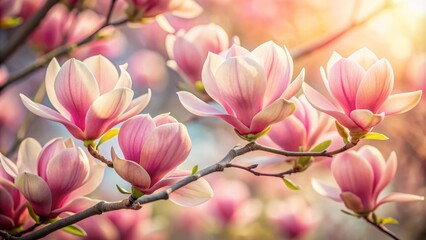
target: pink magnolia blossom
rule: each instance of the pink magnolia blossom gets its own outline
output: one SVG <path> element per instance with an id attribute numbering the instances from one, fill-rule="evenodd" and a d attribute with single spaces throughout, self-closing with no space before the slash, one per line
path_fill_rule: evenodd
<path id="1" fill-rule="evenodd" d="M 5 178 L 0 175 L 0 230 L 13 231 L 13 229 L 17 229 L 25 223 L 29 216 L 26 210 L 26 201 L 24 197 L 14 185 L 14 183 Z M 2 171 L 2 167 L 0 165 L 0 171 Z"/>
<path id="2" fill-rule="evenodd" d="M 287 50 L 280 47 L 272 42 L 266 42 L 250 52 L 240 46 L 234 45 L 230 48 L 225 57 L 210 52 L 202 69 L 202 80 L 205 90 L 211 98 L 221 105 L 224 109 L 218 109 L 202 101 L 189 92 L 178 92 L 179 98 L 184 107 L 192 113 L 201 116 L 215 116 L 221 118 L 233 126 L 240 135 L 257 134 L 265 130 L 272 124 L 283 120 L 295 111 L 295 104 L 288 100 L 298 92 L 303 82 L 304 74 L 303 70 L 291 84 L 293 65 L 291 57 Z"/>
<path id="3" fill-rule="evenodd" d="M 171 12 L 171 14 L 181 17 L 188 18 L 192 18 L 198 16 L 202 11 L 201 7 L 193 0 L 126 0 L 132 8 L 139 11 L 142 15 L 143 18 L 150 18 L 162 14 L 166 12 Z"/>
<path id="4" fill-rule="evenodd" d="M 151 194 L 157 190 L 171 185 L 182 179 L 190 174 L 190 172 L 184 171 L 176 171 L 176 168 L 187 158 L 192 145 L 186 127 L 167 114 L 163 114 L 153 118 L 148 115 L 140 115 L 126 121 L 122 126 L 118 135 L 118 141 L 125 159 L 120 158 L 112 151 L 114 167 L 119 176 L 130 183 L 135 188 L 146 194 Z M 212 197 L 212 191 L 208 183 L 204 179 L 200 179 L 195 182 L 191 183 L 171 194 L 170 199 L 177 204 L 185 206 L 191 206 L 200 204 L 206 201 Z"/>
<path id="5" fill-rule="evenodd" d="M 18 15 L 23 18 L 24 21 L 28 20 L 31 16 L 41 8 L 45 2 L 45 0 L 34 1 L 34 0 L 19 0 L 17 1 L 15 0 L 15 2 L 19 2 L 20 1 L 22 2 L 22 7 L 21 5 L 20 11 Z"/>
<path id="6" fill-rule="evenodd" d="M 259 140 L 260 143 L 276 148 L 292 151 L 300 151 L 301 147 L 305 152 L 310 150 L 322 141 L 327 140 L 323 138 L 323 134 L 329 132 L 333 123 L 330 117 L 324 114 L 317 112 L 309 103 L 304 95 L 302 95 L 298 98 L 294 97 L 291 99 L 296 105 L 296 110 L 293 115 L 273 125 L 272 129 L 264 137 Z"/>
<path id="7" fill-rule="evenodd" d="M 327 74 L 322 67 L 321 71 L 324 83 L 331 97 L 331 101 L 322 95 L 307 84 L 304 85 L 304 92 L 308 100 L 315 108 L 332 116 L 341 124 L 350 130 L 351 133 L 364 134 L 369 131 L 383 120 L 385 116 L 406 112 L 416 106 L 421 97 L 421 91 L 402 93 L 391 95 L 393 89 L 394 79 L 393 70 L 389 62 L 385 59 L 379 59 L 369 50 L 364 48 L 355 52 L 347 58 L 343 58 L 335 52 L 330 59 L 327 66 Z"/>
<path id="8" fill-rule="evenodd" d="M 320 214 L 314 209 L 307 205 L 304 199 L 297 197 L 293 197 L 280 201 L 275 201 L 268 203 L 267 207 L 266 212 L 267 217 L 273 225 L 282 236 L 286 238 L 295 239 L 301 239 L 316 227 L 320 220 Z"/>
<path id="9" fill-rule="evenodd" d="M 118 123 L 122 122 L 137 114 L 145 108 L 149 101 L 151 96 L 150 90 L 145 94 L 133 100 L 132 99 L 134 94 L 131 88 L 132 82 L 125 65 L 120 66 L 121 72 L 120 76 L 112 63 L 104 57 L 98 55 L 86 59 L 82 62 L 78 60 L 71 59 L 64 63 L 62 68 L 54 58 L 48 66 L 45 80 L 47 93 L 49 100 L 58 112 L 40 104 L 34 102 L 25 96 L 21 94 L 21 98 L 24 104 L 30 111 L 39 116 L 63 124 L 74 137 L 81 140 L 94 140 L 98 138 Z"/>
<path id="10" fill-rule="evenodd" d="M 103 176 L 104 166 L 96 163 L 93 159 L 88 159 L 82 149 L 75 146 L 71 139 L 65 141 L 60 138 L 53 139 L 43 147 L 34 139 L 28 138 L 21 143 L 18 153 L 18 158 L 16 164 L 1 154 L 1 163 L 5 171 L 14 178 L 15 186 L 25 197 L 34 210 L 35 213 L 40 217 L 52 219 L 58 216 L 60 213 L 69 211 L 72 212 L 78 207 L 92 205 L 94 201 L 82 196 L 92 192 L 100 183 Z"/>
<path id="11" fill-rule="evenodd" d="M 201 82 L 202 68 L 209 52 L 218 54 L 230 47 L 229 38 L 225 30 L 215 24 L 211 23 L 206 25 L 199 25 L 192 28 L 186 32 L 183 30 L 178 31 L 176 35 L 169 34 L 166 39 L 166 47 L 169 57 L 174 60 L 167 62 L 171 67 L 183 75 L 183 78 L 188 81 L 191 85 L 195 85 L 197 82 Z"/>
<path id="12" fill-rule="evenodd" d="M 313 187 L 319 193 L 336 201 L 343 201 L 346 207 L 358 214 L 367 214 L 373 211 L 382 204 L 389 202 L 407 202 L 411 201 L 424 200 L 424 197 L 410 194 L 400 193 L 391 193 L 379 200 L 379 195 L 382 191 L 390 182 L 394 177 L 397 167 L 397 158 L 395 152 L 392 152 L 386 162 L 379 150 L 371 146 L 365 145 L 357 151 L 351 150 L 338 155 L 332 160 L 331 171 L 340 189 L 326 185 L 313 179 Z"/>

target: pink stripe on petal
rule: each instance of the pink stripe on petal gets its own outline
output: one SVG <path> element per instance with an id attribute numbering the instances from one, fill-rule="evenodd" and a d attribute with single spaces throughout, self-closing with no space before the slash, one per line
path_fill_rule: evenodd
<path id="1" fill-rule="evenodd" d="M 381 205 L 385 203 L 392 202 L 407 202 L 418 201 L 422 201 L 424 200 L 424 196 L 415 195 L 411 194 L 401 193 L 393 192 L 395 193 L 391 193 L 382 199 L 377 203 L 376 208 Z"/>
<path id="2" fill-rule="evenodd" d="M 61 68 L 59 64 L 55 58 L 53 58 L 49 64 L 46 71 L 45 83 L 46 91 L 48 97 L 51 103 L 59 112 L 59 113 L 67 119 L 70 119 L 70 115 L 69 113 L 62 105 L 58 100 L 56 94 L 54 86 L 55 84 L 56 77 Z"/>
<path id="3" fill-rule="evenodd" d="M 179 123 L 171 123 L 162 125 L 154 129 L 154 130 L 146 141 L 142 149 L 140 157 L 140 164 L 149 174 L 151 178 L 151 184 L 154 184 L 159 181 L 168 173 L 173 170 L 186 159 L 190 151 L 192 144 L 185 126 Z"/>
<path id="4" fill-rule="evenodd" d="M 178 122 L 174 117 L 170 116 L 170 113 L 163 113 L 165 114 L 161 114 L 154 117 L 153 119 L 155 122 L 156 126 L 159 126 L 168 123 L 178 123 Z"/>
<path id="5" fill-rule="evenodd" d="M 150 135 L 155 128 L 155 123 L 153 119 L 148 115 L 140 115 L 132 118 L 125 122 L 121 127 L 120 131 L 118 135 L 118 141 L 121 149 L 124 155 L 125 159 L 139 163 L 141 153 L 143 146 Z"/>
<path id="6" fill-rule="evenodd" d="M 372 66 L 367 72 L 360 84 L 358 91 L 356 95 L 356 108 L 361 109 L 368 109 L 373 112 L 376 112 L 379 108 L 386 100 L 389 96 L 392 91 L 393 87 L 394 80 L 394 76 L 392 68 L 390 64 L 387 60 L 383 59 Z"/>
<path id="7" fill-rule="evenodd" d="M 212 189 L 209 184 L 204 178 L 201 178 L 196 181 L 189 184 L 177 190 L 170 195 L 170 200 L 176 204 L 182 206 L 187 207 L 191 207 L 199 205 L 211 199 L 214 194 Z"/>
<path id="8" fill-rule="evenodd" d="M 114 126 L 119 123 L 128 119 L 140 113 L 148 104 L 151 98 L 151 91 L 152 90 L 148 89 L 148 92 L 138 97 L 131 102 L 126 111 L 115 119 L 115 121 L 110 124 L 110 127 Z"/>
<path id="9" fill-rule="evenodd" d="M 370 206 L 372 200 L 373 188 L 373 171 L 368 161 L 363 158 L 360 154 L 354 151 L 349 150 L 349 151 L 340 154 L 335 157 L 332 162 L 331 169 L 332 173 L 342 192 L 350 192 L 356 195 L 361 199 L 364 206 Z"/>
<path id="10" fill-rule="evenodd" d="M 364 47 L 351 54 L 348 58 L 349 59 L 354 61 L 361 65 L 365 70 L 367 70 L 379 60 L 375 54 L 370 50 L 369 49 Z"/>
<path id="11" fill-rule="evenodd" d="M 283 120 L 292 114 L 296 110 L 296 106 L 293 102 L 280 98 L 271 104 L 255 115 L 252 121 L 250 128 L 250 133 L 258 133 L 262 131 L 272 124 Z M 244 133 L 239 132 L 242 134 Z"/>
<path id="12" fill-rule="evenodd" d="M 327 64 L 327 75 L 329 76 L 331 68 L 333 67 L 336 62 L 342 59 L 342 56 L 336 52 L 334 51 Z"/>
<path id="13" fill-rule="evenodd" d="M 182 91 L 177 93 L 180 101 L 185 108 L 190 112 L 194 114 L 199 116 L 203 116 L 212 117 L 212 116 L 221 118 L 230 124 L 241 133 L 248 133 L 251 131 L 248 127 L 241 123 L 241 121 L 233 116 L 226 114 L 212 106 L 211 106 L 197 98 L 196 96 L 191 93 Z"/>
<path id="14" fill-rule="evenodd" d="M 229 58 L 221 65 L 219 67 L 216 74 L 216 82 L 219 89 L 221 89 L 222 96 L 222 100 L 227 102 L 234 112 L 236 117 L 247 126 L 249 126 L 254 116 L 262 109 L 264 96 L 266 88 L 266 76 L 263 67 L 257 62 L 251 58 L 243 57 Z"/>
<path id="15" fill-rule="evenodd" d="M 70 113 L 72 120 L 79 128 L 84 129 L 85 127 L 85 120 L 86 114 L 92 103 L 99 95 L 99 88 L 95 78 L 85 64 L 80 61 L 73 59 L 69 59 L 62 67 L 58 74 L 54 85 L 58 100 L 65 109 Z"/>
<path id="16" fill-rule="evenodd" d="M 252 51 L 253 56 L 258 60 L 265 70 L 266 74 L 266 83 L 267 85 L 264 98 L 263 105 L 269 105 L 278 98 L 279 98 L 290 83 L 293 71 L 293 64 L 292 59 L 290 55 L 287 50 L 280 47 L 273 42 L 269 41 L 259 46 Z"/>
<path id="17" fill-rule="evenodd" d="M 90 171 L 90 173 L 86 179 L 82 186 L 75 190 L 69 195 L 68 199 L 72 199 L 92 193 L 99 186 L 103 179 L 106 165 L 98 161 L 91 157 L 89 157 Z"/>
<path id="18" fill-rule="evenodd" d="M 358 110 L 355 110 L 350 113 L 350 117 L 361 129 L 365 131 L 369 131 L 375 126 L 382 122 L 384 118 L 384 113 L 379 114 L 375 114 L 368 110 L 360 109 L 356 109 Z"/>
<path id="19" fill-rule="evenodd" d="M 66 149 L 66 145 L 65 147 L 64 142 L 61 138 L 55 138 L 48 142 L 43 148 L 38 156 L 37 163 L 37 174 L 45 180 L 47 179 L 46 173 L 47 167 L 50 161 L 58 154 L 62 151 Z"/>
<path id="20" fill-rule="evenodd" d="M 383 173 L 377 183 L 374 190 L 374 195 L 376 200 L 382 190 L 387 186 L 394 177 L 397 169 L 397 157 L 395 152 L 392 152 L 389 157 L 383 170 Z"/>
<path id="21" fill-rule="evenodd" d="M 329 198 L 335 201 L 340 202 L 341 202 L 340 193 L 342 192 L 337 188 L 323 183 L 315 179 L 312 179 L 311 183 L 315 191 L 321 195 Z"/>
<path id="22" fill-rule="evenodd" d="M 408 111 L 415 107 L 419 102 L 421 98 L 422 94 L 421 90 L 418 91 L 395 94 L 390 96 L 379 109 L 377 112 L 380 112 L 378 113 L 384 112 L 386 116 L 403 113 Z"/>
<path id="23" fill-rule="evenodd" d="M 87 58 L 83 62 L 93 74 L 98 84 L 99 88 L 99 94 L 101 95 L 113 89 L 117 81 L 118 77 L 118 73 L 115 67 L 108 59 L 101 55 L 98 55 Z"/>
<path id="24" fill-rule="evenodd" d="M 246 49 L 236 44 L 233 44 L 226 52 L 226 57 L 224 58 L 229 59 L 234 57 L 238 57 L 247 56 L 252 57 L 251 51 L 250 53 L 247 49 Z"/>
<path id="25" fill-rule="evenodd" d="M 306 130 L 304 126 L 300 121 L 300 120 L 293 116 L 291 116 L 286 119 L 273 125 L 272 130 L 267 134 L 275 144 L 276 144 L 282 149 L 290 151 L 299 151 L 300 147 L 304 147 L 307 145 L 304 141 L 306 138 Z M 294 137 L 284 137 L 284 132 L 286 136 L 296 136 Z M 303 150 L 308 150 L 307 148 Z"/>
<path id="26" fill-rule="evenodd" d="M 344 110 L 347 115 L 356 108 L 356 95 L 360 84 L 365 74 L 365 70 L 358 64 L 350 60 L 342 59 L 338 61 L 331 67 L 328 78 L 330 90 L 333 97 L 337 100 L 339 104 Z"/>
<path id="27" fill-rule="evenodd" d="M 137 188 L 141 190 L 147 188 L 151 185 L 151 180 L 149 175 L 145 169 L 138 164 L 132 161 L 124 160 L 117 157 L 113 149 L 112 150 L 112 157 L 114 165 L 114 168 L 118 175 L 131 184 Z"/>
<path id="28" fill-rule="evenodd" d="M 370 164 L 372 168 L 374 178 L 373 185 L 376 192 L 378 190 L 376 188 L 383 175 L 385 168 L 386 164 L 384 159 L 381 153 L 378 149 L 374 147 L 369 145 L 366 145 L 361 147 L 358 151 L 358 153 L 362 155 L 364 159 L 366 159 Z"/>
<path id="29" fill-rule="evenodd" d="M 305 73 L 305 69 L 302 69 L 298 76 L 296 77 L 294 81 L 292 81 L 288 87 L 287 87 L 282 95 L 282 97 L 288 100 L 289 99 L 290 99 L 298 93 L 301 89 L 304 81 Z"/>
<path id="30" fill-rule="evenodd" d="M 15 180 L 15 184 L 19 191 L 24 195 L 31 205 L 38 216 L 49 216 L 51 211 L 52 199 L 52 195 L 47 183 L 43 181 L 43 179 L 36 175 L 29 173 L 24 172 L 18 175 Z"/>
<path id="31" fill-rule="evenodd" d="M 111 123 L 127 109 L 130 104 L 132 100 L 133 94 L 133 90 L 126 88 L 119 88 L 106 93 L 95 100 L 88 111 L 86 118 L 86 124 L 85 135 L 87 139 L 96 139 L 98 138 L 109 129 L 109 123 Z"/>

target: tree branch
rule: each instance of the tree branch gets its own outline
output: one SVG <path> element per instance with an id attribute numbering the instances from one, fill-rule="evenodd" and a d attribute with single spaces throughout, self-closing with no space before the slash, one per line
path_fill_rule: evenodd
<path id="1" fill-rule="evenodd" d="M 281 172 L 277 173 L 264 173 L 253 170 L 253 169 L 257 168 L 258 165 L 256 164 L 248 166 L 243 166 L 229 163 L 225 166 L 228 168 L 236 168 L 244 170 L 249 172 L 255 175 L 256 176 L 260 176 L 273 177 L 282 178 L 286 175 L 291 175 L 291 174 L 300 172 L 300 170 L 298 169 L 293 168 L 286 171 Z"/>
<path id="2" fill-rule="evenodd" d="M 110 160 L 109 160 L 103 156 L 91 145 L 90 144 L 87 148 L 89 153 L 95 158 L 106 164 L 108 167 L 113 168 L 113 162 Z"/>
<path id="3" fill-rule="evenodd" d="M 375 222 L 368 217 L 364 217 L 365 220 L 372 225 L 382 232 L 389 236 L 390 237 L 395 240 L 400 240 L 400 238 L 398 237 L 383 225 L 375 223 Z"/>
<path id="4" fill-rule="evenodd" d="M 18 48 L 36 28 L 40 23 L 47 13 L 55 4 L 59 2 L 59 0 L 48 0 L 41 9 L 37 12 L 27 21 L 23 24 L 7 42 L 8 43 L 5 48 L 1 50 L 0 55 L 0 64 L 2 64 L 11 54 L 15 52 Z"/>

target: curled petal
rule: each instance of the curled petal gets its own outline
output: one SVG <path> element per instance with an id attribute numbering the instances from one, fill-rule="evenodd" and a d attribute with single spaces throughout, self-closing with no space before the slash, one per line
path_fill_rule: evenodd
<path id="1" fill-rule="evenodd" d="M 384 118 L 384 113 L 379 114 L 375 114 L 368 110 L 360 109 L 359 109 L 352 111 L 350 114 L 351 119 L 363 130 L 368 131 L 372 128 L 380 123 Z"/>
<path id="2" fill-rule="evenodd" d="M 49 99 L 51 103 L 60 113 L 63 116 L 67 119 L 70 119 L 70 115 L 69 113 L 62 105 L 58 100 L 56 94 L 54 86 L 56 77 L 61 67 L 60 66 L 56 59 L 57 58 L 53 58 L 47 67 L 45 80 L 46 92 Z"/>
<path id="3" fill-rule="evenodd" d="M 329 198 L 335 201 L 340 202 L 341 200 L 340 195 L 341 191 L 337 188 L 323 183 L 315 179 L 312 179 L 312 185 L 315 191 L 321 195 Z"/>
<path id="4" fill-rule="evenodd" d="M 130 74 L 127 72 L 126 67 L 127 69 L 127 64 L 123 64 L 125 65 L 120 65 L 119 67 L 121 71 L 120 77 L 119 78 L 114 87 L 114 89 L 123 88 L 127 88 L 131 89 L 132 87 L 132 80 Z"/>
<path id="5" fill-rule="evenodd" d="M 132 101 L 124 113 L 119 116 L 111 123 L 109 128 L 138 114 L 147 106 L 151 98 L 151 91 L 152 90 L 148 89 L 148 92 L 138 97 Z"/>
<path id="6" fill-rule="evenodd" d="M 422 94 L 421 90 L 418 91 L 396 94 L 389 96 L 389 97 L 380 108 L 377 112 L 384 112 L 386 116 L 391 115 L 403 113 L 408 111 L 415 107 L 419 102 L 421 98 Z"/>
<path id="7" fill-rule="evenodd" d="M 377 207 L 385 203 L 392 202 L 405 202 L 418 201 L 422 201 L 424 200 L 424 196 L 420 196 L 411 194 L 401 193 L 391 193 L 385 197 L 378 202 L 376 206 Z"/>
<path id="8" fill-rule="evenodd" d="M 50 190 L 47 184 L 43 179 L 36 175 L 29 173 L 24 172 L 18 175 L 15 180 L 15 184 L 16 186 L 29 202 L 38 216 L 48 216 L 51 211 L 52 199 L 52 195 Z"/>
<path id="9" fill-rule="evenodd" d="M 290 115 L 296 110 L 296 105 L 292 102 L 282 98 L 278 99 L 270 105 L 254 116 L 252 123 L 250 127 L 250 133 L 258 133 L 262 131 L 272 124 L 283 120 Z M 240 132 L 241 135 L 245 133 Z"/>
<path id="10" fill-rule="evenodd" d="M 282 97 L 286 99 L 290 99 L 298 93 L 302 87 L 304 81 L 305 73 L 305 69 L 302 69 L 298 76 L 296 77 L 294 81 L 291 82 L 282 95 Z"/>
<path id="11" fill-rule="evenodd" d="M 99 88 L 99 94 L 101 95 L 113 89 L 118 79 L 118 75 L 117 71 L 115 67 L 108 59 L 101 55 L 98 55 L 87 58 L 82 62 L 87 66 L 94 76 L 98 84 Z"/>
<path id="12" fill-rule="evenodd" d="M 118 135 L 118 141 L 121 149 L 125 157 L 125 159 L 139 163 L 141 151 L 145 143 L 149 136 L 155 128 L 155 123 L 153 119 L 148 115 L 140 115 L 132 118 L 125 122 L 122 126 Z"/>
<path id="13" fill-rule="evenodd" d="M 170 200 L 176 204 L 181 206 L 188 207 L 196 206 L 203 203 L 207 201 L 213 197 L 213 191 L 208 182 L 203 178 L 201 178 L 196 181 L 189 184 L 177 190 L 170 195 Z"/>
<path id="14" fill-rule="evenodd" d="M 15 179 L 18 173 L 18 169 L 15 163 L 1 153 L 0 154 L 0 177 L 13 181 L 14 177 Z M 1 175 L 3 174 L 7 174 L 5 176 Z M 5 173 L 1 171 L 4 170 L 5 172 Z"/>
<path id="15" fill-rule="evenodd" d="M 138 189 L 144 189 L 148 188 L 151 184 L 151 180 L 149 175 L 145 169 L 135 162 L 121 159 L 116 155 L 113 149 L 112 148 L 111 153 L 114 165 L 114 168 L 118 175 Z"/>
<path id="16" fill-rule="evenodd" d="M 327 64 L 327 73 L 329 76 L 331 68 L 333 67 L 336 62 L 342 59 L 342 56 L 336 52 L 334 51 Z M 328 83 L 326 84 L 327 86 L 328 88 Z"/>

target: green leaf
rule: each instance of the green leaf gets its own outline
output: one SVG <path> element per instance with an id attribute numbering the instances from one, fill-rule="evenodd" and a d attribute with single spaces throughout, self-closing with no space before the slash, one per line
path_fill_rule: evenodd
<path id="1" fill-rule="evenodd" d="M 34 210 L 31 205 L 30 205 L 27 201 L 26 206 L 31 217 L 36 223 L 40 223 L 40 221 L 39 217 L 34 211 Z"/>
<path id="2" fill-rule="evenodd" d="M 119 192 L 123 194 L 131 194 L 129 191 L 121 187 L 117 184 L 116 185 L 116 186 Z"/>
<path id="3" fill-rule="evenodd" d="M 331 140 L 327 140 L 317 145 L 311 150 L 309 151 L 312 152 L 323 152 L 325 150 L 331 145 L 332 141 Z"/>
<path id="4" fill-rule="evenodd" d="M 131 188 L 131 193 L 132 197 L 136 198 L 137 199 L 143 196 L 145 194 L 133 186 Z"/>
<path id="5" fill-rule="evenodd" d="M 104 134 L 101 138 L 96 146 L 96 149 L 102 144 L 107 141 L 113 138 L 118 135 L 119 131 L 119 129 L 118 128 L 114 128 L 112 129 L 111 129 Z"/>
<path id="6" fill-rule="evenodd" d="M 3 28 L 9 28 L 17 26 L 21 24 L 22 22 L 22 18 L 18 17 L 8 17 L 0 19 L 0 29 Z"/>
<path id="7" fill-rule="evenodd" d="M 342 138 L 345 143 L 346 144 L 347 144 L 349 136 L 349 132 L 347 128 L 346 128 L 337 121 L 335 121 L 335 125 L 337 130 L 339 134 Z"/>
<path id="8" fill-rule="evenodd" d="M 368 133 L 362 137 L 363 139 L 380 140 L 386 140 L 390 139 L 385 135 L 380 133 L 372 132 L 370 132 Z"/>
<path id="9" fill-rule="evenodd" d="M 244 135 L 240 134 L 235 128 L 234 130 L 238 136 L 244 140 L 251 142 L 253 142 L 257 140 L 259 138 L 263 136 L 268 133 L 271 129 L 272 126 L 269 126 L 262 131 L 256 134 L 249 133 L 249 134 Z"/>
<path id="10" fill-rule="evenodd" d="M 284 182 L 288 189 L 289 188 L 291 190 L 298 191 L 296 190 L 300 190 L 300 187 L 293 182 L 289 179 L 285 177 L 282 178 Z"/>
<path id="11" fill-rule="evenodd" d="M 69 225 L 69 226 L 62 228 L 62 230 L 73 235 L 81 237 L 86 237 L 87 235 L 87 233 L 80 227 L 76 225 Z"/>
<path id="12" fill-rule="evenodd" d="M 380 224 L 399 224 L 399 222 L 395 219 L 391 217 L 385 217 L 387 218 L 383 218 L 379 220 Z"/>
<path id="13" fill-rule="evenodd" d="M 372 218 L 373 220 L 376 224 L 379 223 L 378 220 L 377 215 L 373 212 L 372 214 Z"/>
<path id="14" fill-rule="evenodd" d="M 191 175 L 193 175 L 197 172 L 199 168 L 198 165 L 196 165 L 192 168 L 192 172 Z"/>

